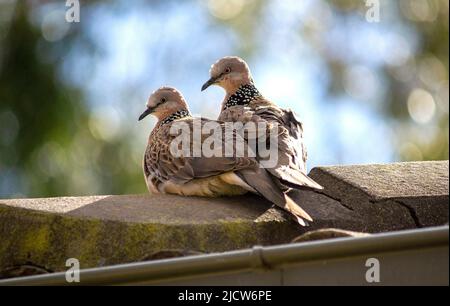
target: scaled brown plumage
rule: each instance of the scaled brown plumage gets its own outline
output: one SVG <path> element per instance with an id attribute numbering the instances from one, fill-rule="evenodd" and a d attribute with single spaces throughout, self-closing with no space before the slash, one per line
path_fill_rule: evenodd
<path id="1" fill-rule="evenodd" d="M 151 95 L 147 104 L 147 110 L 141 115 L 140 120 L 150 113 L 158 117 L 158 122 L 150 135 L 143 162 L 143 168 L 146 181 L 149 191 L 153 193 L 168 193 L 189 196 L 205 196 L 212 197 L 238 195 L 250 192 L 260 194 L 273 203 L 291 213 L 295 216 L 300 224 L 305 225 L 305 220 L 313 220 L 306 212 L 284 193 L 279 184 L 273 180 L 273 175 L 260 166 L 257 158 L 235 156 L 229 157 L 194 157 L 190 155 L 173 156 L 170 146 L 176 136 L 170 134 L 170 128 L 174 124 L 183 122 L 192 131 L 196 120 L 202 126 L 210 122 L 216 123 L 224 132 L 225 123 L 206 119 L 198 119 L 190 116 L 186 102 L 182 96 L 176 89 L 165 87 L 158 90 Z M 199 141 L 204 142 L 208 135 L 202 135 Z M 232 140 L 240 136 L 234 133 Z M 225 137 L 222 142 L 230 141 Z M 222 143 L 223 148 L 226 143 Z M 185 115 L 180 116 L 176 113 Z"/>

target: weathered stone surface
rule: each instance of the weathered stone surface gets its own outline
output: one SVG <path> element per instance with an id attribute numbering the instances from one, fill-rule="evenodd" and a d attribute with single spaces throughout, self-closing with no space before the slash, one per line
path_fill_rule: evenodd
<path id="1" fill-rule="evenodd" d="M 104 196 L 82 197 L 73 197 L 34 199 L 0 200 L 0 204 L 4 204 L 10 207 L 14 207 L 54 213 L 61 213 L 68 216 L 114 221 L 153 224 L 178 225 L 207 224 L 221 222 L 231 222 L 252 221 L 264 214 L 271 204 L 256 196 L 248 196 L 241 198 L 234 197 L 213 199 L 205 198 L 190 198 L 168 195 L 131 195 L 127 196 Z M 273 217 L 268 221 L 284 221 L 283 216 Z"/>
<path id="2" fill-rule="evenodd" d="M 397 163 L 385 165 L 368 165 L 341 167 L 328 167 L 316 168 L 311 171 L 310 176 L 327 188 L 322 192 L 330 197 L 335 199 L 353 212 L 353 216 L 361 221 L 362 227 L 346 228 L 355 230 L 373 232 L 382 231 L 390 230 L 411 228 L 411 226 L 420 227 L 442 225 L 448 223 L 449 165 L 448 161 Z"/>
<path id="3" fill-rule="evenodd" d="M 317 178 L 325 175 L 337 180 L 342 181 L 364 193 L 373 200 L 379 200 L 397 198 L 403 198 L 435 196 L 448 196 L 449 192 L 449 161 L 438 161 L 436 162 L 423 162 L 397 163 L 382 165 L 364 165 L 344 167 L 340 166 L 334 167 L 326 167 L 316 168 L 311 172 L 311 176 Z"/>
<path id="4" fill-rule="evenodd" d="M 284 213 L 259 197 L 250 195 L 241 197 L 213 199 L 170 196 L 104 196 L 69 198 L 0 200 L 0 271 L 17 271 L 15 267 L 34 266 L 50 271 L 65 270 L 65 260 L 73 257 L 79 259 L 83 268 L 123 263 L 158 258 L 241 249 L 257 245 L 270 245 L 290 242 L 296 237 L 306 232 L 328 228 L 334 228 L 359 232 L 372 233 L 441 225 L 448 222 L 448 162 L 378 165 L 316 168 L 311 171 L 311 176 L 325 187 L 324 191 L 295 191 L 290 194 L 311 214 L 315 221 L 307 228 L 301 228 Z"/>
<path id="5" fill-rule="evenodd" d="M 43 199 L 0 200 L 0 271 L 11 267 L 32 264 L 54 271 L 65 270 L 65 261 L 72 257 L 79 259 L 83 268 L 138 261 L 149 258 L 161 258 L 165 253 L 172 257 L 175 251 L 182 254 L 217 252 L 250 247 L 257 244 L 264 245 L 287 243 L 302 232 L 301 228 L 291 221 L 286 219 L 283 213 L 270 211 L 271 204 L 256 196 L 247 196 L 236 198 L 206 199 L 202 198 L 185 198 L 173 196 L 113 196 Z M 259 222 L 254 221 L 261 218 Z"/>

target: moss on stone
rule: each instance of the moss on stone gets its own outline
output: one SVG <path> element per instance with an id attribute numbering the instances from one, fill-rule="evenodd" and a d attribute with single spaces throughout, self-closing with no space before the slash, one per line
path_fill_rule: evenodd
<path id="1" fill-rule="evenodd" d="M 309 228 L 302 228 L 260 197 L 250 195 L 224 198 L 189 198 L 165 195 L 151 196 L 137 195 L 40 199 L 22 199 L 0 200 L 0 272 L 9 267 L 30 264 L 54 271 L 66 270 L 65 263 L 68 258 L 78 258 L 82 268 L 94 267 L 139 261 L 156 253 L 168 250 L 182 250 L 181 254 L 221 252 L 252 247 L 256 245 L 270 245 L 288 243 L 294 238 L 307 231 L 330 227 L 370 233 L 413 228 L 420 226 L 436 226 L 448 223 L 448 162 L 443 162 L 321 168 L 312 171 L 311 176 L 325 187 L 324 192 L 304 191 L 291 192 L 290 196 L 314 217 L 314 221 Z"/>
<path id="2" fill-rule="evenodd" d="M 251 247 L 255 244 L 274 244 L 287 242 L 298 234 L 296 226 L 289 225 L 290 232 L 287 236 L 269 235 L 274 229 L 270 221 L 257 223 L 252 220 L 224 220 L 202 224 L 173 224 L 124 222 L 87 218 L 73 217 L 61 214 L 54 214 L 0 205 L 0 235 L 2 239 L 0 246 L 0 271 L 12 266 L 27 264 L 33 264 L 54 271 L 62 271 L 66 269 L 65 263 L 68 258 L 78 258 L 82 268 L 94 267 L 139 261 L 155 253 L 167 250 L 182 250 L 205 253 L 220 252 Z M 287 234 L 281 227 L 287 224 L 277 222 L 280 231 Z"/>
<path id="3" fill-rule="evenodd" d="M 23 239 L 23 243 L 22 248 L 23 252 L 30 252 L 45 253 L 48 248 L 50 244 L 50 230 L 49 225 L 44 224 L 35 231 L 28 231 L 25 235 Z"/>

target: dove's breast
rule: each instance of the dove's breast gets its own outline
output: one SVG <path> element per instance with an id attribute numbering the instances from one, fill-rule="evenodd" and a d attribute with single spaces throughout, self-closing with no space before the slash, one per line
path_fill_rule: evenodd
<path id="1" fill-rule="evenodd" d="M 158 182 L 150 177 L 147 178 L 147 183 L 149 191 L 153 193 L 174 194 L 184 196 L 216 197 L 242 195 L 248 192 L 254 192 L 254 190 L 233 172 L 228 172 L 223 174 L 206 178 L 195 179 L 183 184 L 178 184 L 172 181 Z"/>

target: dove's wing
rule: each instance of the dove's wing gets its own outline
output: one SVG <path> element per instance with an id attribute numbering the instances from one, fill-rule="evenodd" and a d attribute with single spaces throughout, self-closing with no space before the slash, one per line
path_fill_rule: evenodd
<path id="1" fill-rule="evenodd" d="M 245 169 L 258 167 L 258 162 L 253 158 L 231 156 L 233 157 L 211 157 L 175 156 L 171 153 L 170 146 L 171 142 L 177 137 L 170 134 L 170 126 L 160 128 L 151 136 L 151 140 L 147 148 L 144 159 L 144 170 L 147 176 L 151 176 L 162 183 L 168 181 L 178 184 L 183 184 L 195 179 L 206 178 L 219 175 L 225 173 Z M 184 120 L 190 126 L 191 132 L 193 127 L 193 120 Z M 202 135 L 201 141 L 204 142 L 208 135 Z M 203 125 L 208 120 L 202 120 Z M 193 142 L 189 143 L 192 149 Z M 224 147 L 224 140 L 223 139 L 222 144 Z"/>
<path id="2" fill-rule="evenodd" d="M 282 118 L 284 125 L 288 130 L 291 137 L 291 141 L 293 142 L 293 146 L 295 150 L 295 154 L 297 158 L 294 163 L 301 169 L 306 172 L 307 151 L 303 137 L 303 125 L 301 121 L 297 117 L 295 113 L 291 109 L 283 110 L 284 113 Z"/>
<path id="3" fill-rule="evenodd" d="M 255 169 L 245 169 L 236 172 L 245 182 L 264 197 L 279 207 L 293 214 L 297 219 L 298 223 L 304 226 L 308 225 L 303 220 L 313 221 L 311 217 L 296 203 L 287 195 L 283 192 L 279 186 L 273 179 L 273 178 L 265 168 L 257 168 Z"/>
<path id="4" fill-rule="evenodd" d="M 294 113 L 290 110 L 285 110 L 274 107 L 258 108 L 255 112 L 258 116 L 278 123 L 278 162 L 275 167 L 268 169 L 269 172 L 280 179 L 284 185 L 294 188 L 305 188 L 322 189 L 324 188 L 306 175 L 306 150 L 303 138 L 303 127 L 301 122 L 296 118 Z"/>
<path id="5" fill-rule="evenodd" d="M 266 169 L 260 168 L 257 159 L 253 158 L 236 156 L 236 150 L 233 157 L 195 157 L 173 156 L 170 150 L 170 143 L 177 137 L 169 134 L 170 126 L 160 128 L 151 136 L 144 160 L 144 170 L 147 176 L 151 176 L 153 181 L 157 180 L 161 184 L 168 182 L 179 184 L 184 184 L 196 179 L 202 179 L 212 177 L 226 173 L 231 172 L 235 173 L 244 183 L 251 187 L 250 189 L 255 191 L 273 203 L 296 216 L 298 222 L 303 225 L 307 225 L 303 219 L 312 220 L 306 212 L 284 193 L 280 186 L 268 172 Z M 186 120 L 186 121 L 192 129 L 192 121 Z M 222 145 L 225 145 L 226 137 L 223 137 Z M 237 137 L 236 133 L 232 133 L 233 140 Z M 203 142 L 207 136 L 203 135 L 201 141 Z"/>
<path id="6" fill-rule="evenodd" d="M 297 119 L 292 111 L 279 108 L 271 102 L 264 99 L 260 99 L 251 107 L 240 106 L 232 107 L 222 112 L 219 119 L 225 121 L 239 121 L 244 123 L 249 121 L 258 122 L 263 121 L 267 123 L 268 129 L 274 123 L 278 123 L 278 158 L 277 163 L 274 167 L 266 169 L 279 180 L 288 187 L 300 189 L 305 188 L 322 189 L 322 187 L 306 175 L 306 151 L 303 139 L 303 128 L 301 122 Z M 269 136 L 268 130 L 265 135 Z"/>

